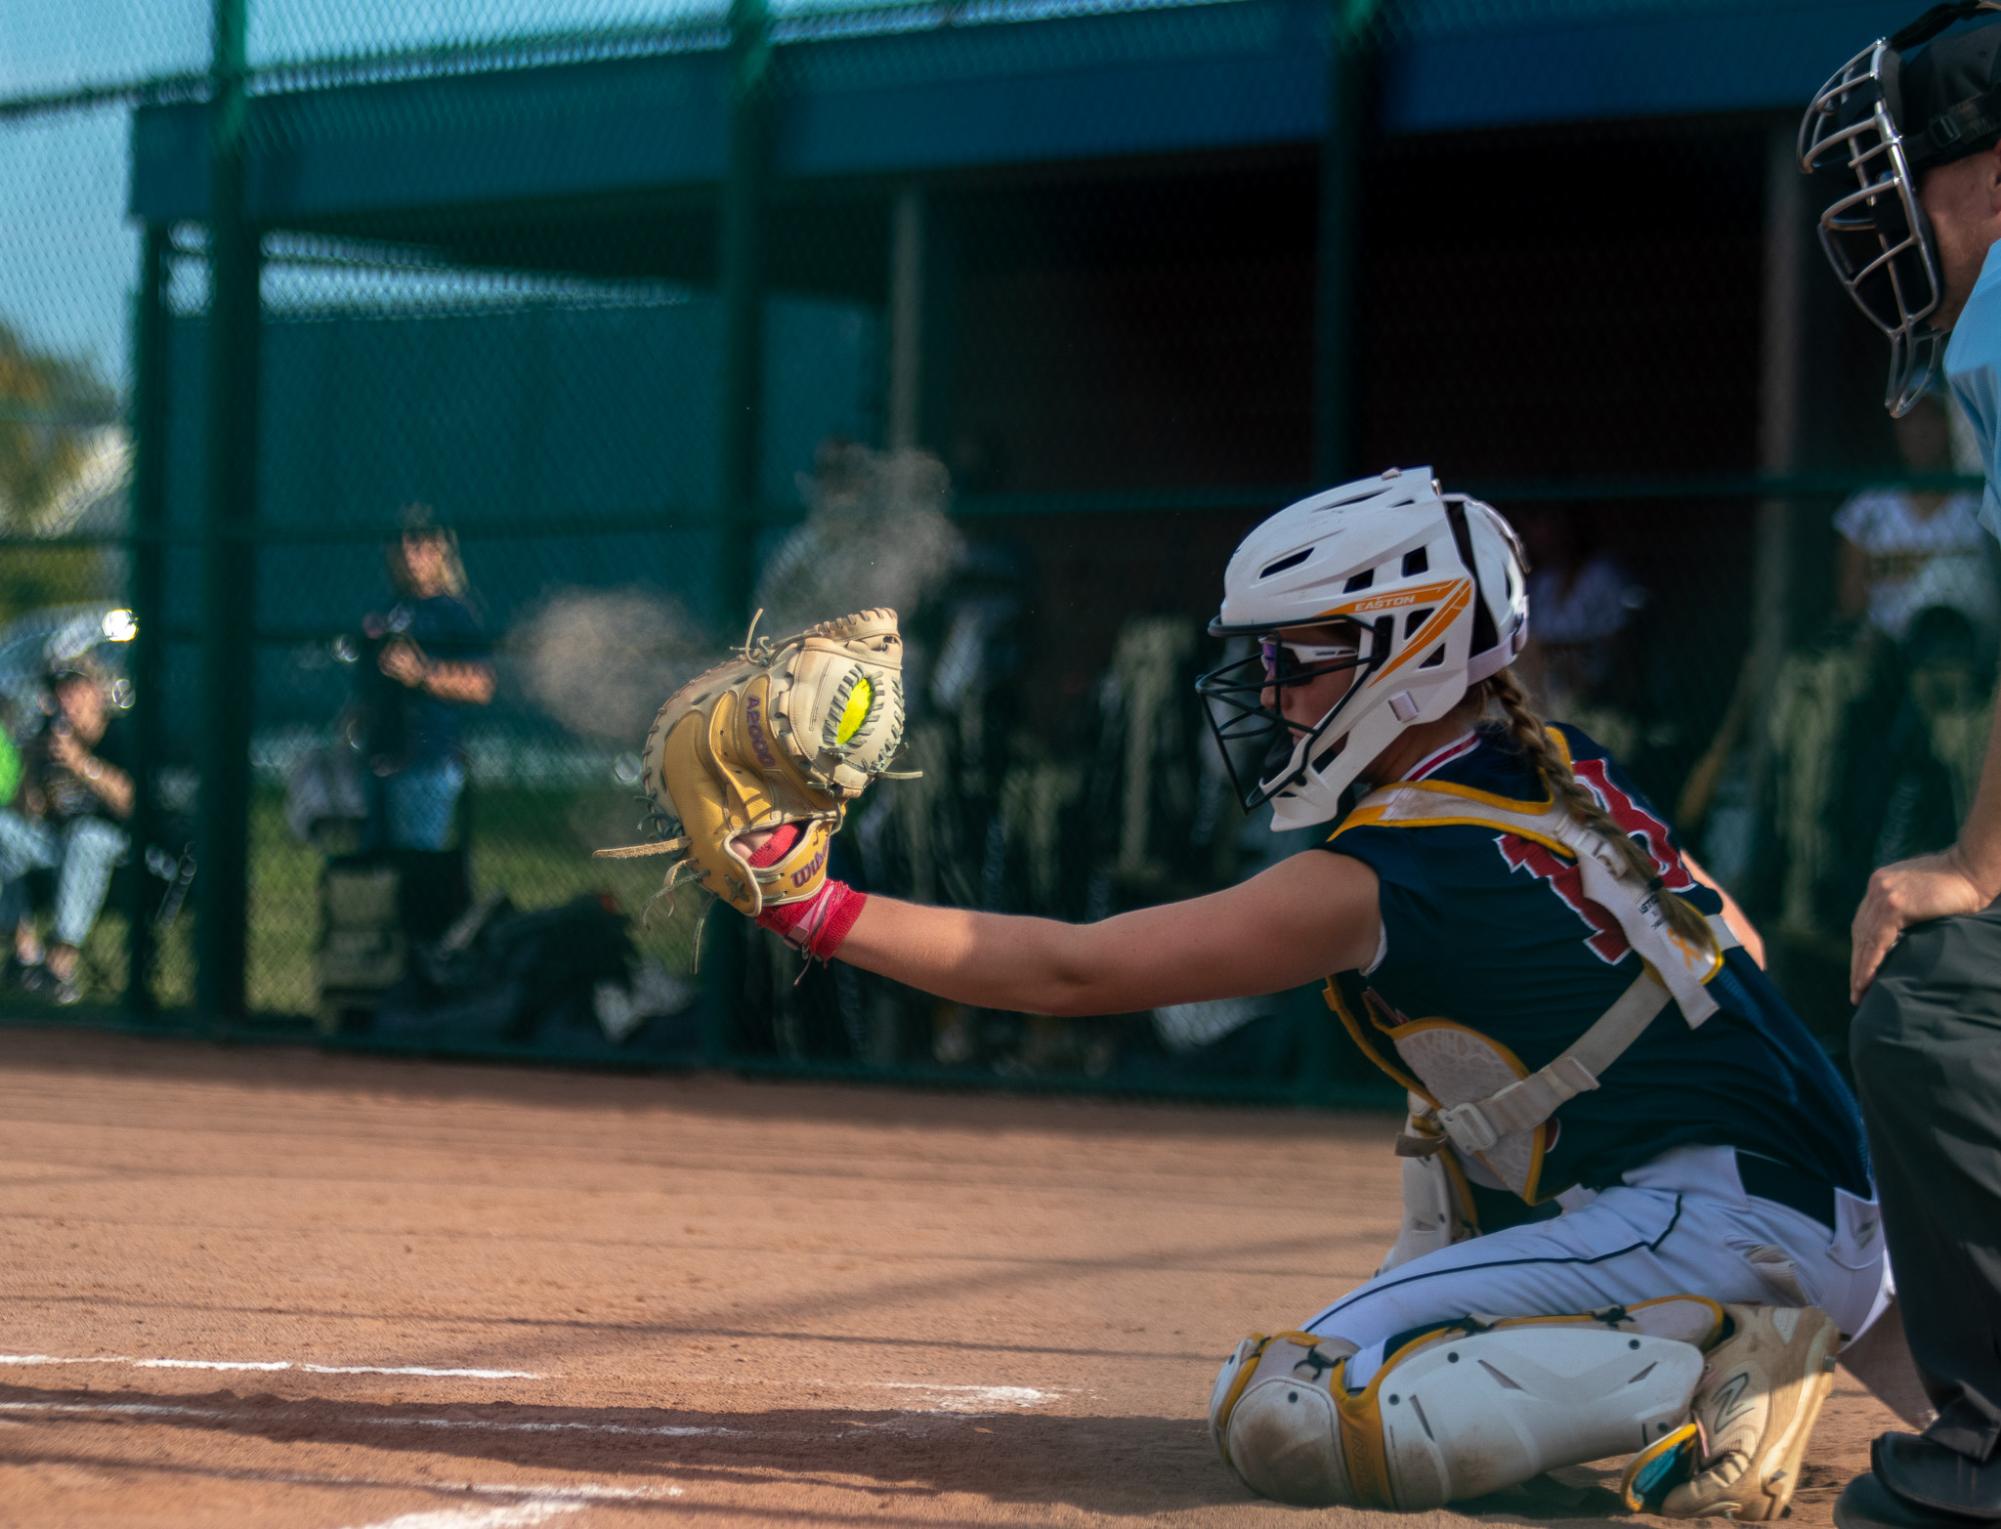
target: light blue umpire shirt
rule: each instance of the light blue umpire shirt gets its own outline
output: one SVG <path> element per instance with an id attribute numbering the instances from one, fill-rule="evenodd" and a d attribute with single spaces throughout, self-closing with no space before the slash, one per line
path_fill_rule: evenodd
<path id="1" fill-rule="evenodd" d="M 2001 253 L 2001 243 L 1991 248 L 1946 348 L 1943 369 L 1954 396 L 1977 434 L 1985 479 L 1980 518 L 1990 533 L 2001 538 L 2001 439 L 1996 427 L 2001 425 Z"/>

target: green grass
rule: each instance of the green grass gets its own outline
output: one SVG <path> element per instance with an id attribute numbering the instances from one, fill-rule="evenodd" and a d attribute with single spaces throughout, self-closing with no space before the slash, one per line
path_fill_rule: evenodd
<path id="1" fill-rule="evenodd" d="M 636 838 L 630 795 L 613 789 L 549 790 L 483 788 L 478 795 L 473 840 L 474 895 L 503 890 L 521 910 L 558 905 L 581 893 L 608 892 L 630 916 L 635 944 L 677 973 L 687 972 L 692 960 L 693 915 L 702 899 L 690 893 L 671 917 L 663 902 L 646 909 L 661 880 L 661 861 L 593 861 L 591 848 Z M 318 1007 L 313 955 L 319 932 L 319 883 L 324 857 L 294 838 L 284 821 L 282 792 L 260 788 L 253 796 L 251 811 L 247 997 L 254 1014 L 311 1015 Z M 86 945 L 87 997 L 110 1003 L 122 996 L 126 967 L 126 917 L 112 908 L 100 920 Z M 187 1007 L 194 999 L 193 912 L 191 905 L 161 939 L 155 964 L 157 1001 L 165 1009 Z"/>

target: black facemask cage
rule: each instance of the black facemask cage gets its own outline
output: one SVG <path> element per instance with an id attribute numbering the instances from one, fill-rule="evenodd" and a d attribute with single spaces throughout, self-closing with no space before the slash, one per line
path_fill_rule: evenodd
<path id="1" fill-rule="evenodd" d="M 1197 677 L 1196 687 L 1234 789 L 1246 813 L 1254 810 L 1302 777 L 1302 770 L 1285 771 L 1300 737 L 1319 738 L 1341 718 L 1387 657 L 1392 640 L 1394 618 L 1386 616 L 1360 629 L 1356 656 L 1305 664 L 1294 661 L 1281 645 L 1275 675 L 1267 675 L 1264 655 L 1260 650 Z M 1299 723 L 1284 717 L 1282 691 L 1325 674 L 1361 670 L 1348 691 L 1325 716 L 1312 723 Z M 1346 741 L 1336 740 L 1317 762 L 1310 753 L 1307 763 L 1330 762 Z M 1265 706 L 1262 695 L 1270 689 L 1278 705 Z"/>

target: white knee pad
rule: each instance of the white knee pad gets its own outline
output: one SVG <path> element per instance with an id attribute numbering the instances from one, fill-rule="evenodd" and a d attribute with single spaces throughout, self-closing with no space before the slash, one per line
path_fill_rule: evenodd
<path id="1" fill-rule="evenodd" d="M 1433 1331 L 1402 1346 L 1359 1391 L 1344 1386 L 1345 1369 L 1353 1344 L 1298 1332 L 1247 1338 L 1224 1365 L 1210 1397 L 1210 1428 L 1225 1461 L 1253 1491 L 1286 1503 L 1423 1510 L 1513 1485 L 1553 1468 L 1642 1449 L 1681 1425 L 1702 1371 L 1702 1348 L 1722 1326 L 1720 1309 L 1699 1297 L 1677 1297 L 1595 1314 L 1473 1323 Z"/>
<path id="2" fill-rule="evenodd" d="M 1275 1500 L 1302 1505 L 1352 1504 L 1361 1500 L 1350 1487 L 1344 1456 L 1339 1403 L 1346 1361 L 1355 1351 L 1353 1344 L 1299 1332 L 1248 1336 L 1224 1363 L 1212 1389 L 1209 1411 L 1211 1433 L 1225 1462 L 1255 1493 Z"/>

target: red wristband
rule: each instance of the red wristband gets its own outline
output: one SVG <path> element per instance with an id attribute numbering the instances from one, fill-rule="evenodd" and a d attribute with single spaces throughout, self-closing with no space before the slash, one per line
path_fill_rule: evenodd
<path id="1" fill-rule="evenodd" d="M 791 944 L 824 962 L 830 959 L 850 931 L 867 898 L 841 881 L 828 879 L 812 897 L 779 905 L 767 905 L 756 921 L 762 927 L 775 932 Z M 771 866 L 792 850 L 804 832 L 798 823 L 782 824 L 767 842 L 748 856 L 753 867 Z"/>
<path id="2" fill-rule="evenodd" d="M 826 961 L 831 959 L 856 922 L 868 897 L 843 882 L 829 878 L 811 898 L 765 908 L 756 921 L 761 927 L 771 930 L 811 956 Z"/>

